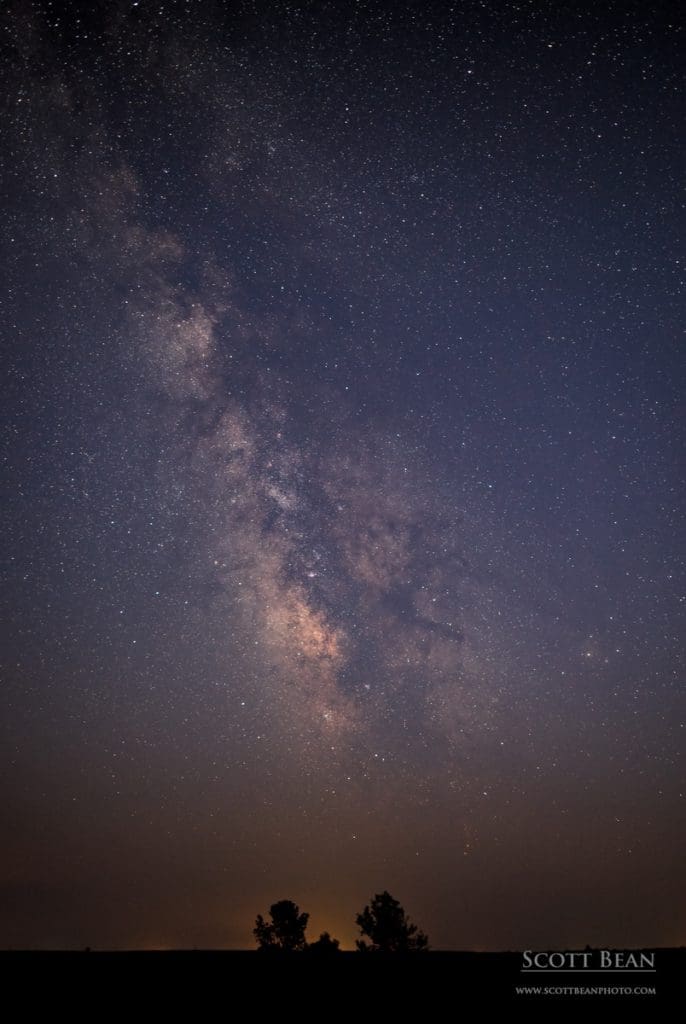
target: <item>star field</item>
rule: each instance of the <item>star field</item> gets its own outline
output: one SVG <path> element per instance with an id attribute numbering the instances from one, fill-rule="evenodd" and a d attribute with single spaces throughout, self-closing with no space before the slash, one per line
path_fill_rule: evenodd
<path id="1" fill-rule="evenodd" d="M 682 271 L 682 28 L 666 8 L 509 3 L 343 4 L 175 3 L 9 4 L 3 15 L 3 350 L 6 358 L 2 733 L 6 757 L 1 940 L 5 946 L 250 946 L 254 913 L 280 898 L 293 898 L 347 947 L 355 940 L 354 916 L 376 890 L 396 893 L 439 949 L 683 944 L 679 891 L 684 851 Z"/>

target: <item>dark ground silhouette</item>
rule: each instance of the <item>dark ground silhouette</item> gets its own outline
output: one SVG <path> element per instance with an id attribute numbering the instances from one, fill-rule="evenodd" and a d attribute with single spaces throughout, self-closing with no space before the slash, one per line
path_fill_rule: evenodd
<path id="1" fill-rule="evenodd" d="M 227 1013 L 235 1011 L 234 999 L 257 999 L 256 1007 L 270 1012 L 295 999 L 300 1012 L 326 1012 L 320 1001 L 324 993 L 332 1008 L 371 1006 L 384 1009 L 420 1005 L 428 1020 L 439 1019 L 439 1002 L 458 1018 L 465 1010 L 496 1005 L 520 1006 L 543 1003 L 548 1013 L 562 1001 L 580 1009 L 591 1001 L 606 1004 L 635 1002 L 647 1008 L 681 1003 L 686 975 L 686 948 L 655 949 L 655 973 L 647 975 L 574 975 L 522 976 L 522 954 L 518 952 L 427 952 L 422 955 L 384 954 L 365 956 L 349 950 L 325 958 L 294 953 L 271 957 L 255 951 L 36 952 L 8 951 L 0 954 L 0 972 L 7 998 L 21 994 L 23 1009 L 29 1009 L 43 998 L 53 1006 L 74 1007 L 74 1000 L 101 1010 L 112 1000 L 130 999 L 159 1007 L 159 1001 L 185 1002 L 196 1010 L 219 1000 Z M 542 995 L 516 993 L 516 987 L 595 987 L 632 990 L 636 987 L 655 987 L 656 995 L 620 993 L 601 995 Z"/>

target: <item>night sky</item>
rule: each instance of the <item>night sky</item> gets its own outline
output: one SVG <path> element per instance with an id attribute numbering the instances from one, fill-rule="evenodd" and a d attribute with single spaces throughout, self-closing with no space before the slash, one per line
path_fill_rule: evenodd
<path id="1" fill-rule="evenodd" d="M 670 4 L 498 2 L 157 2 L 4 4 L 1 70 L 3 438 L 2 817 L 0 947 L 251 947 L 255 915 L 288 898 L 311 914 L 309 938 L 326 929 L 351 948 L 357 914 L 375 893 L 388 888 L 437 947 L 488 949 L 686 943 L 684 912 L 683 438 L 679 236 L 683 237 L 683 37 Z"/>

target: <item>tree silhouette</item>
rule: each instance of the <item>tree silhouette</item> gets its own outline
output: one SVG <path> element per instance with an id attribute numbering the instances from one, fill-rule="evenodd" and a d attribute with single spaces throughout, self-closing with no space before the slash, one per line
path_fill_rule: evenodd
<path id="1" fill-rule="evenodd" d="M 273 904 L 270 908 L 271 923 L 267 923 L 261 915 L 256 916 L 256 925 L 253 932 L 260 950 L 286 952 L 302 951 L 306 948 L 305 931 L 309 917 L 307 913 L 300 913 L 298 906 L 290 900 L 283 900 Z"/>
<path id="2" fill-rule="evenodd" d="M 387 892 L 375 895 L 370 906 L 366 906 L 363 912 L 356 917 L 356 922 L 362 934 L 372 941 L 357 940 L 356 946 L 360 952 L 382 952 L 395 953 L 420 952 L 428 950 L 428 937 L 407 919 L 404 908 Z"/>
<path id="3" fill-rule="evenodd" d="M 308 945 L 307 950 L 308 953 L 319 955 L 328 955 L 335 954 L 340 952 L 338 940 L 331 937 L 328 932 L 323 932 L 317 941 Z"/>

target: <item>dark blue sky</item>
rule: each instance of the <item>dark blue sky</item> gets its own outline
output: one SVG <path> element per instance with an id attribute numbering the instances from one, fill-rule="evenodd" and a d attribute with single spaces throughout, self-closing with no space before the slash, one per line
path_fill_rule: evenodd
<path id="1" fill-rule="evenodd" d="M 9 751 L 0 943 L 15 946 L 249 946 L 254 915 L 279 898 L 295 898 L 324 927 L 352 946 L 355 915 L 374 892 L 390 888 L 439 948 L 674 944 L 685 941 L 678 894 L 683 857 L 683 375 L 682 334 L 683 30 L 666 8 L 641 4 L 140 3 L 6 6 L 2 133 L 5 526 L 2 745 Z"/>

